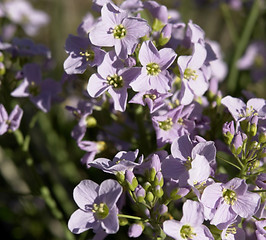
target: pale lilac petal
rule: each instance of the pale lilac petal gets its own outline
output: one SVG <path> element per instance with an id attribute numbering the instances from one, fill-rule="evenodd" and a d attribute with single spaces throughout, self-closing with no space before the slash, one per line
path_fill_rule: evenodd
<path id="1" fill-rule="evenodd" d="M 29 82 L 25 80 L 23 80 L 23 81 L 16 89 L 11 92 L 11 96 L 16 97 L 26 97 L 30 96 L 30 94 L 27 89 L 29 85 Z"/>
<path id="2" fill-rule="evenodd" d="M 99 188 L 99 195 L 102 202 L 106 203 L 109 208 L 110 208 L 114 207 L 120 196 L 123 190 L 121 186 L 117 181 L 110 179 L 108 179 L 101 183 L 100 187 Z"/>
<path id="3" fill-rule="evenodd" d="M 74 59 L 75 54 L 73 53 L 72 52 L 64 62 L 63 66 L 66 73 L 69 74 L 83 74 L 86 69 L 86 67 L 85 67 L 80 70 L 79 68 L 82 64 L 82 58 L 84 57 L 77 57 L 77 55 Z"/>
<path id="4" fill-rule="evenodd" d="M 188 86 L 189 81 L 185 79 L 183 79 L 181 87 L 180 95 L 179 99 L 180 97 L 180 104 L 184 105 L 188 105 L 192 102 L 194 98 L 194 94 L 192 90 L 189 86 L 189 84 Z"/>
<path id="5" fill-rule="evenodd" d="M 227 107 L 233 118 L 237 121 L 240 119 L 240 115 L 244 115 L 245 117 L 246 111 L 246 105 L 241 99 L 232 97 L 231 96 L 227 96 L 223 98 L 222 97 L 221 103 L 225 106 Z"/>
<path id="6" fill-rule="evenodd" d="M 188 156 L 191 156 L 191 153 L 193 146 L 191 141 L 189 135 L 184 135 L 174 140 L 171 146 L 171 153 L 174 158 L 179 158 L 184 161 L 186 161 Z"/>
<path id="7" fill-rule="evenodd" d="M 143 42 L 139 52 L 139 60 L 143 67 L 150 63 L 158 63 L 160 58 L 160 57 L 159 53 L 157 49 L 151 41 L 147 41 Z"/>
<path id="8" fill-rule="evenodd" d="M 214 239 L 210 231 L 205 225 L 203 225 L 193 228 L 194 232 L 197 235 L 193 236 L 193 240 L 214 240 Z"/>
<path id="9" fill-rule="evenodd" d="M 195 45 L 194 43 L 194 50 L 191 58 L 189 62 L 188 63 L 188 67 L 194 70 L 199 69 L 203 64 L 206 58 L 207 54 L 207 52 L 205 48 L 200 44 L 196 43 Z"/>
<path id="10" fill-rule="evenodd" d="M 68 227 L 71 232 L 77 234 L 79 234 L 89 229 L 93 228 L 95 220 L 95 219 L 92 212 L 86 212 L 79 209 L 72 214 L 68 222 Z"/>
<path id="11" fill-rule="evenodd" d="M 23 113 L 23 111 L 17 104 L 10 114 L 9 119 L 10 123 L 9 128 L 10 129 L 13 131 L 17 130 L 20 124 Z"/>
<path id="12" fill-rule="evenodd" d="M 211 168 L 207 159 L 203 156 L 196 154 L 196 156 L 193 160 L 191 164 L 192 168 L 189 171 L 189 176 L 188 183 L 192 186 L 193 186 L 198 183 L 200 183 L 207 180 L 211 173 Z"/>
<path id="13" fill-rule="evenodd" d="M 109 25 L 109 27 L 115 27 L 115 26 L 120 24 L 121 23 L 123 19 L 127 17 L 127 12 L 119 8 L 115 5 L 113 3 L 109 2 L 110 3 L 105 4 L 102 8 L 101 12 L 102 20 L 104 23 Z"/>
<path id="14" fill-rule="evenodd" d="M 198 226 L 202 224 L 204 220 L 203 210 L 199 202 L 188 200 L 184 203 L 183 208 L 183 216 L 180 222 L 185 225 L 187 224 L 193 226 Z"/>
<path id="15" fill-rule="evenodd" d="M 167 220 L 163 222 L 163 231 L 169 236 L 175 239 L 175 240 L 179 240 L 182 239 L 180 235 L 180 231 L 182 227 L 182 224 L 179 222 L 175 220 Z"/>
<path id="16" fill-rule="evenodd" d="M 232 205 L 232 209 L 239 215 L 244 218 L 247 218 L 255 214 L 255 213 L 259 207 L 260 201 L 260 197 L 258 194 L 254 193 L 247 192 L 243 195 L 239 196 L 237 196 L 237 201 Z"/>
<path id="17" fill-rule="evenodd" d="M 170 83 L 170 79 L 162 72 L 156 76 L 150 76 L 149 79 L 149 83 L 150 89 L 155 89 L 160 93 L 166 93 L 171 87 Z M 164 72 L 166 72 L 165 70 Z"/>
<path id="18" fill-rule="evenodd" d="M 266 100 L 261 98 L 253 98 L 249 100 L 248 100 L 247 104 L 247 108 L 249 109 L 253 108 L 254 109 L 258 112 L 258 116 L 262 118 L 266 118 Z"/>
<path id="19" fill-rule="evenodd" d="M 3 104 L 0 104 L 0 123 L 2 123 L 7 120 L 8 120 L 8 114 Z"/>
<path id="20" fill-rule="evenodd" d="M 115 51 L 118 57 L 122 59 L 125 59 L 134 52 L 136 45 L 137 42 L 135 38 L 131 36 L 127 36 L 122 39 L 115 39 Z"/>
<path id="21" fill-rule="evenodd" d="M 101 95 L 110 88 L 110 86 L 105 79 L 104 79 L 98 74 L 93 74 L 90 78 L 87 86 L 87 90 L 90 96 L 93 97 L 97 97 Z"/>
<path id="22" fill-rule="evenodd" d="M 143 70 L 140 75 L 134 80 L 129 84 L 132 88 L 134 91 L 139 92 L 143 91 L 147 91 L 151 89 L 148 83 L 150 80 L 150 75 L 149 77 L 146 73 L 146 69 L 144 73 Z"/>
<path id="23" fill-rule="evenodd" d="M 135 39 L 138 38 L 145 36 L 149 32 L 150 28 L 146 21 L 142 19 L 138 18 L 133 18 L 131 17 L 124 20 L 123 21 L 123 26 L 126 28 L 127 32 L 126 37 L 131 36 L 135 38 Z"/>
<path id="24" fill-rule="evenodd" d="M 109 92 L 112 97 L 114 101 L 114 109 L 118 111 L 124 112 L 126 108 L 127 98 L 128 97 L 127 90 L 126 88 L 120 89 L 117 90 L 113 88 L 109 88 L 108 92 Z"/>
<path id="25" fill-rule="evenodd" d="M 194 159 L 196 155 L 196 154 L 201 155 L 202 155 L 207 159 L 209 163 L 213 161 L 215 161 L 216 157 L 216 148 L 213 141 L 206 141 L 208 142 L 203 142 L 199 143 L 192 149 L 191 156 Z"/>
<path id="26" fill-rule="evenodd" d="M 178 159 L 176 159 L 171 156 L 168 157 L 170 158 L 165 159 L 162 163 L 161 167 L 162 171 L 164 177 L 168 179 L 173 179 L 177 180 L 186 172 L 187 172 L 186 168 L 182 162 Z"/>
<path id="27" fill-rule="evenodd" d="M 187 67 L 190 60 L 191 60 L 191 56 L 179 56 L 177 60 L 177 64 L 178 64 L 181 77 L 182 79 L 184 74 L 184 73 Z"/>
<path id="28" fill-rule="evenodd" d="M 95 199 L 97 196 L 97 192 L 98 192 L 97 188 L 100 186 L 94 182 L 90 180 L 83 180 L 74 188 L 73 195 L 74 199 L 79 208 L 83 210 L 87 210 L 87 207 L 85 206 L 93 204 Z"/>
<path id="29" fill-rule="evenodd" d="M 102 220 L 101 224 L 102 228 L 107 232 L 105 233 L 112 234 L 116 233 L 119 229 L 119 222 L 117 214 L 118 214 L 118 208 L 116 207 L 114 207 L 110 210 L 109 208 L 109 214 L 106 218 Z"/>
<path id="30" fill-rule="evenodd" d="M 224 229 L 236 219 L 237 215 L 231 208 L 231 205 L 225 204 L 227 203 L 224 203 L 220 204 L 215 213 L 213 218 L 210 223 L 214 225 L 219 229 Z"/>
<path id="31" fill-rule="evenodd" d="M 172 65 L 172 64 L 176 58 L 177 55 L 173 49 L 169 48 L 164 48 L 159 51 L 160 58 L 158 63 L 160 67 L 160 68 L 162 71 L 165 70 Z"/>
<path id="32" fill-rule="evenodd" d="M 201 197 L 201 201 L 206 207 L 211 208 L 215 208 L 218 202 L 222 197 L 222 188 L 221 183 L 215 183 L 205 188 Z"/>
<path id="33" fill-rule="evenodd" d="M 197 76 L 196 80 L 190 79 L 188 82 L 189 87 L 193 92 L 196 96 L 203 96 L 206 91 L 207 91 L 209 87 L 209 83 L 206 80 L 202 72 L 200 70 L 196 72 Z"/>
<path id="34" fill-rule="evenodd" d="M 109 47 L 114 46 L 115 42 L 115 39 L 112 33 L 110 33 L 110 27 L 105 24 L 106 23 L 100 22 L 99 23 L 95 25 L 95 26 L 91 31 L 89 35 L 89 36 L 91 43 L 97 46 L 102 46 Z"/>
<path id="35" fill-rule="evenodd" d="M 248 185 L 247 187 L 247 185 L 244 179 L 236 178 L 231 179 L 229 182 L 228 182 L 222 185 L 226 189 L 230 189 L 234 191 L 238 195 L 242 195 L 246 193 Z"/>

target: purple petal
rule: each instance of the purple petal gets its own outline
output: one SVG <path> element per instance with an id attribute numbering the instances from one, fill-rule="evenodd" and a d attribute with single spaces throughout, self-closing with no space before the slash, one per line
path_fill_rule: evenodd
<path id="1" fill-rule="evenodd" d="M 101 95 L 110 88 L 110 86 L 105 79 L 103 79 L 100 75 L 96 73 L 97 74 L 93 74 L 90 78 L 87 86 L 87 90 L 90 96 L 93 97 L 97 97 Z"/>
<path id="2" fill-rule="evenodd" d="M 217 228 L 222 230 L 223 229 L 224 229 L 236 219 L 237 215 L 231 208 L 231 205 L 225 204 L 227 203 L 223 203 L 221 204 L 220 204 L 216 211 L 214 216 L 210 223 L 214 225 L 216 225 Z"/>
<path id="3" fill-rule="evenodd" d="M 229 96 L 225 96 L 227 97 L 222 98 L 221 103 L 225 106 L 227 107 L 233 118 L 237 121 L 241 118 L 240 115 L 244 115 L 245 117 L 246 111 L 246 104 L 240 99 Z"/>
<path id="4" fill-rule="evenodd" d="M 204 220 L 203 210 L 199 202 L 188 200 L 184 203 L 183 208 L 183 216 L 181 220 L 181 223 L 185 225 L 186 224 L 194 226 L 198 226 L 202 224 Z"/>
<path id="5" fill-rule="evenodd" d="M 232 209 L 239 215 L 244 218 L 247 218 L 255 214 L 255 213 L 259 207 L 260 201 L 260 197 L 258 194 L 254 193 L 246 192 L 245 194 L 241 196 L 237 196 L 237 201 L 232 205 Z"/>
<path id="6" fill-rule="evenodd" d="M 202 155 L 207 159 L 209 163 L 215 161 L 216 157 L 216 149 L 214 143 L 215 142 L 209 141 L 205 142 L 198 143 L 192 150 L 191 155 L 191 157 L 194 159 L 196 155 L 196 154 L 201 155 Z"/>
<path id="7" fill-rule="evenodd" d="M 71 232 L 77 234 L 79 234 L 89 229 L 93 228 L 95 220 L 94 216 L 92 212 L 85 212 L 79 209 L 72 214 L 68 222 L 68 227 Z"/>
<path id="8" fill-rule="evenodd" d="M 211 208 L 215 208 L 219 202 L 219 201 L 222 197 L 222 188 L 221 183 L 215 183 L 211 185 L 210 185 L 205 188 L 201 197 L 201 201 L 206 207 Z"/>
<path id="9" fill-rule="evenodd" d="M 176 240 L 182 239 L 180 235 L 180 231 L 182 227 L 182 224 L 179 222 L 175 220 L 167 220 L 163 222 L 163 231 L 169 236 L 175 239 Z"/>
<path id="10" fill-rule="evenodd" d="M 127 90 L 126 88 L 119 89 L 117 90 L 113 88 L 109 88 L 108 92 L 109 92 L 112 97 L 114 101 L 114 109 L 118 111 L 124 112 L 126 108 L 127 98 L 128 97 Z"/>
<path id="11" fill-rule="evenodd" d="M 159 51 L 160 59 L 158 63 L 160 67 L 160 68 L 162 71 L 166 69 L 171 66 L 174 61 L 175 60 L 177 55 L 173 49 L 169 48 L 164 48 Z"/>
<path id="12" fill-rule="evenodd" d="M 74 199 L 76 203 L 82 210 L 86 210 L 88 208 L 85 206 L 93 204 L 96 197 L 97 197 L 98 193 L 97 193 L 99 185 L 96 183 L 90 180 L 83 180 L 74 188 L 73 195 Z"/>
<path id="13" fill-rule="evenodd" d="M 108 179 L 101 183 L 100 187 L 99 188 L 99 196 L 102 202 L 106 203 L 107 205 L 110 209 L 115 205 L 119 198 L 123 190 L 121 186 L 117 181 L 110 179 Z"/>
<path id="14" fill-rule="evenodd" d="M 188 156 L 191 156 L 191 153 L 193 146 L 191 141 L 189 135 L 185 135 L 183 136 L 182 136 L 173 141 L 172 145 L 171 146 L 171 154 L 172 154 L 174 158 L 179 158 L 183 161 L 186 161 Z"/>
<path id="15" fill-rule="evenodd" d="M 200 68 L 203 64 L 206 58 L 207 54 L 207 52 L 205 48 L 200 44 L 196 43 L 195 45 L 194 43 L 194 50 L 191 58 L 188 64 L 188 67 L 194 70 L 196 70 Z"/>
<path id="16" fill-rule="evenodd" d="M 110 47 L 114 46 L 115 42 L 115 37 L 114 39 L 113 33 L 110 33 L 110 26 L 105 23 L 101 22 L 95 25 L 95 26 L 91 31 L 89 35 L 89 36 L 91 43 L 97 46 L 101 46 Z"/>
<path id="17" fill-rule="evenodd" d="M 139 52 L 139 60 L 143 67 L 150 63 L 158 63 L 160 58 L 159 52 L 158 51 L 154 44 L 153 45 L 152 41 L 147 41 L 143 42 Z"/>
<path id="18" fill-rule="evenodd" d="M 13 131 L 17 130 L 20 124 L 23 113 L 23 111 L 17 104 L 10 114 L 9 118 L 10 124 L 9 128 Z"/>
<path id="19" fill-rule="evenodd" d="M 118 208 L 116 206 L 111 209 L 109 209 L 109 214 L 106 218 L 102 220 L 101 224 L 102 228 L 107 232 L 105 233 L 112 234 L 116 233 L 119 229 L 119 222 L 117 214 L 118 214 Z"/>
<path id="20" fill-rule="evenodd" d="M 2 123 L 6 121 L 7 119 L 8 121 L 8 114 L 3 104 L 0 104 L 0 123 Z"/>

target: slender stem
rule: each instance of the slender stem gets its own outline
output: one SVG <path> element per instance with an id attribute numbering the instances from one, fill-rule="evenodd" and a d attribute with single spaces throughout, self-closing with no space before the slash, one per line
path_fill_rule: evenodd
<path id="1" fill-rule="evenodd" d="M 228 88 L 228 90 L 232 93 L 234 93 L 237 87 L 237 81 L 239 72 L 238 71 L 236 64 L 239 58 L 240 58 L 244 51 L 247 45 L 254 28 L 260 12 L 260 7 L 259 0 L 255 0 L 242 32 L 241 36 L 240 36 L 238 44 L 236 45 L 236 49 L 233 58 L 232 63 L 231 61 L 230 71 L 227 84 Z"/>
<path id="2" fill-rule="evenodd" d="M 222 3 L 221 5 L 220 3 L 220 8 L 224 19 L 231 39 L 234 44 L 235 45 L 236 45 L 238 41 L 237 32 L 235 28 L 234 23 L 232 17 L 230 13 L 230 10 L 227 4 L 226 3 Z"/>
<path id="3" fill-rule="evenodd" d="M 126 218 L 138 220 L 142 220 L 142 218 L 140 217 L 134 216 L 123 214 L 117 214 L 118 217 Z"/>
<path id="4" fill-rule="evenodd" d="M 264 189 L 260 190 L 253 190 L 250 192 L 258 193 L 262 192 L 266 192 L 266 190 Z"/>
<path id="5" fill-rule="evenodd" d="M 216 157 L 231 165 L 240 170 L 241 170 L 241 168 L 233 163 L 219 156 Z M 243 166 L 242 162 L 241 165 Z"/>

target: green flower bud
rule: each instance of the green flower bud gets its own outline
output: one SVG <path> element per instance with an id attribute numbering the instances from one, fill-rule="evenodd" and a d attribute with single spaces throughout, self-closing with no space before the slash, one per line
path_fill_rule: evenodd
<path id="1" fill-rule="evenodd" d="M 159 198 L 161 198 L 163 196 L 164 192 L 162 188 L 160 187 L 162 186 L 157 185 L 155 188 L 154 195 Z"/>
<path id="2" fill-rule="evenodd" d="M 146 197 L 145 199 L 149 202 L 151 203 L 154 199 L 154 196 L 152 192 L 147 192 Z"/>
<path id="3" fill-rule="evenodd" d="M 117 172 L 116 175 L 117 180 L 122 186 L 125 180 L 125 174 L 122 172 Z"/>
<path id="4" fill-rule="evenodd" d="M 94 117 L 90 116 L 89 115 L 86 119 L 87 126 L 88 128 L 92 128 L 96 126 L 97 126 L 97 121 Z"/>

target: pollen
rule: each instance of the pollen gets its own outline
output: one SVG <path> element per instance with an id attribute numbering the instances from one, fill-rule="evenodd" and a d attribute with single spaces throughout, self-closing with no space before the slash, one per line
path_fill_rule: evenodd
<path id="1" fill-rule="evenodd" d="M 85 50 L 87 51 L 82 51 L 78 53 L 85 58 L 87 62 L 89 61 L 93 61 L 95 56 L 94 51 L 90 50 Z"/>
<path id="2" fill-rule="evenodd" d="M 122 76 L 120 76 L 116 74 L 115 74 L 112 76 L 109 75 L 107 78 L 107 81 L 109 85 L 113 86 L 115 88 L 119 88 L 123 87 L 123 83 L 124 83 Z"/>
<path id="3" fill-rule="evenodd" d="M 113 34 L 115 39 L 121 39 L 125 37 L 126 35 L 126 29 L 122 24 L 118 24 L 120 25 L 115 26 L 113 30 Z"/>
<path id="4" fill-rule="evenodd" d="M 159 122 L 159 126 L 162 130 L 167 131 L 171 129 L 173 125 L 172 118 L 167 118 L 167 120 Z"/>
<path id="5" fill-rule="evenodd" d="M 235 192 L 233 190 L 229 189 L 223 189 L 223 197 L 225 202 L 230 205 L 234 205 L 234 204 L 237 200 L 237 196 Z"/>
<path id="6" fill-rule="evenodd" d="M 190 68 L 186 68 L 184 72 L 184 78 L 188 80 L 193 79 L 191 80 L 196 80 L 198 76 L 196 73 L 196 71 Z"/>
<path id="7" fill-rule="evenodd" d="M 156 63 L 150 63 L 146 65 L 147 74 L 149 75 L 156 76 L 161 72 L 160 66 Z"/>

